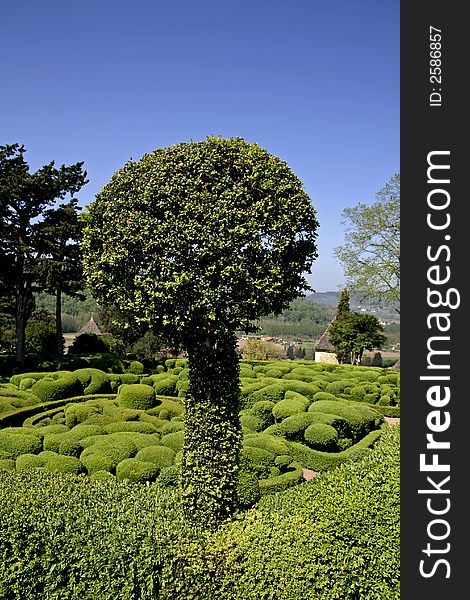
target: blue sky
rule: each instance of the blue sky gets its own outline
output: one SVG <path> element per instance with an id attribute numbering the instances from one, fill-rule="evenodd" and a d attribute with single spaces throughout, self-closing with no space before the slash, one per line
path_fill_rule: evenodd
<path id="1" fill-rule="evenodd" d="M 0 145 L 18 142 L 26 146 L 26 157 L 33 170 L 54 159 L 58 165 L 83 161 L 90 181 L 78 195 L 82 206 L 93 200 L 96 193 L 127 160 L 140 158 L 144 153 L 179 142 L 204 139 L 207 135 L 236 136 L 255 142 L 286 161 L 303 183 L 317 211 L 319 257 L 307 279 L 316 291 L 334 291 L 344 282 L 342 270 L 333 255 L 333 248 L 345 241 L 341 217 L 343 207 L 373 202 L 375 194 L 399 170 L 399 0 L 299 0 L 290 3 L 273 0 L 206 1 L 112 0 L 69 2 L 56 0 L 3 2 L 0 9 Z"/>

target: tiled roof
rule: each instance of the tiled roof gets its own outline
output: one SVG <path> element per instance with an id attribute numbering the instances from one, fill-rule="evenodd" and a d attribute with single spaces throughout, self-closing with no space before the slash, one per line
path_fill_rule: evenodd
<path id="1" fill-rule="evenodd" d="M 93 333 L 97 335 L 102 335 L 103 333 L 96 322 L 92 314 L 89 320 L 80 330 L 77 335 L 77 336 L 85 333 Z"/>
<path id="2" fill-rule="evenodd" d="M 316 352 L 317 351 L 330 352 L 335 352 L 335 349 L 329 338 L 329 329 L 327 328 L 321 336 L 318 341 L 315 347 Z"/>

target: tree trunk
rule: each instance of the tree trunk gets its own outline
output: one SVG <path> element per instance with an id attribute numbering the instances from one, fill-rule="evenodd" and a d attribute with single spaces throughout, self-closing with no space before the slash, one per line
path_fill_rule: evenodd
<path id="1" fill-rule="evenodd" d="M 25 364 L 25 333 L 27 317 L 27 305 L 28 299 L 27 294 L 20 282 L 16 287 L 16 362 L 18 367 L 23 368 Z"/>
<path id="2" fill-rule="evenodd" d="M 61 313 L 61 290 L 59 286 L 56 291 L 55 321 L 56 327 L 56 341 L 57 355 L 62 356 L 64 351 L 62 338 L 63 338 L 62 326 Z"/>
<path id="3" fill-rule="evenodd" d="M 205 342 L 188 350 L 188 361 L 190 372 L 190 381 L 185 402 L 185 437 L 183 450 L 182 473 L 183 510 L 188 519 L 204 527 L 215 528 L 221 520 L 231 515 L 237 507 L 238 465 L 242 434 L 239 418 L 239 401 L 240 397 L 239 376 L 239 360 L 236 351 L 236 340 L 234 335 L 215 343 Z"/>

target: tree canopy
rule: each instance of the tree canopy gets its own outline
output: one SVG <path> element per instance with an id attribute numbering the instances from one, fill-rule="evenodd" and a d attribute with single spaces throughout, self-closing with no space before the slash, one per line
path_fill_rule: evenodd
<path id="1" fill-rule="evenodd" d="M 386 340 L 386 336 L 383 333 L 384 329 L 378 318 L 372 315 L 350 311 L 349 304 L 350 292 L 345 288 L 341 294 L 336 316 L 329 327 L 329 338 L 334 347 L 337 357 L 339 363 L 350 363 L 356 365 L 360 364 L 364 351 L 382 347 Z"/>
<path id="2" fill-rule="evenodd" d="M 64 199 L 69 193 L 73 197 L 87 181 L 82 162 L 56 168 L 53 161 L 30 174 L 29 166 L 24 157 L 26 151 L 24 146 L 17 144 L 0 146 L 0 248 L 2 256 L 2 268 L 0 276 L 5 285 L 11 286 L 15 300 L 16 338 L 16 348 L 17 362 L 23 366 L 25 357 L 25 328 L 27 319 L 33 306 L 32 295 L 36 285 L 40 289 L 38 270 L 38 257 L 42 250 L 42 240 L 40 232 L 42 215 L 45 209 Z"/>
<path id="3" fill-rule="evenodd" d="M 335 248 L 334 253 L 343 267 L 348 286 L 353 291 L 361 293 L 365 299 L 381 301 L 393 307 L 399 312 L 400 300 L 400 176 L 397 172 L 376 195 L 376 201 L 370 205 L 360 203 L 353 207 L 348 207 L 343 210 L 343 223 L 346 227 L 345 244 Z"/>
<path id="4" fill-rule="evenodd" d="M 240 138 L 226 140 L 209 136 L 204 142 L 183 143 L 145 155 L 139 162 L 131 161 L 115 174 L 87 210 L 84 242 L 85 272 L 95 297 L 159 328 L 172 341 L 187 344 L 209 334 L 216 337 L 235 330 L 253 331 L 252 321 L 265 314 L 280 312 L 305 289 L 310 289 L 303 274 L 310 269 L 316 256 L 316 213 L 301 183 L 284 162 L 256 145 L 246 143 Z"/>
<path id="5" fill-rule="evenodd" d="M 309 271 L 317 254 L 316 239 L 318 223 L 315 210 L 301 183 L 285 162 L 255 144 L 246 143 L 242 138 L 226 139 L 210 137 L 200 142 L 182 143 L 144 155 L 140 161 L 130 161 L 110 179 L 87 210 L 84 237 L 84 272 L 95 297 L 104 304 L 113 305 L 137 323 L 146 323 L 171 346 L 187 349 L 190 378 L 185 403 L 185 435 L 182 464 L 182 498 L 186 516 L 194 521 L 211 526 L 233 513 L 237 505 L 238 459 L 242 435 L 239 419 L 239 368 L 235 331 L 253 331 L 252 321 L 264 314 L 279 313 L 308 286 L 303 273 Z"/>

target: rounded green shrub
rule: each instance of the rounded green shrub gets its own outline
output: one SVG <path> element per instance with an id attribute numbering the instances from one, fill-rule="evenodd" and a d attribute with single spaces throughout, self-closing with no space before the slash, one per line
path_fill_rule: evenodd
<path id="1" fill-rule="evenodd" d="M 142 410 L 147 410 L 153 408 L 156 402 L 155 391 L 153 387 L 143 384 L 130 384 L 132 385 L 123 384 L 119 389 L 117 400 L 120 407 Z"/>
<path id="2" fill-rule="evenodd" d="M 62 455 L 71 456 L 78 458 L 82 452 L 83 448 L 79 440 L 69 435 L 67 438 L 64 434 L 64 438 L 59 444 L 58 454 Z"/>
<path id="3" fill-rule="evenodd" d="M 115 422 L 108 424 L 103 427 L 106 433 L 110 434 L 120 432 L 135 432 L 145 434 L 157 433 L 157 429 L 154 425 L 149 422 L 137 421 L 123 421 L 121 422 Z"/>
<path id="4" fill-rule="evenodd" d="M 176 396 L 178 391 L 177 388 L 177 380 L 174 376 L 173 378 L 168 377 L 164 378 L 155 381 L 154 386 L 155 394 L 163 396 Z"/>
<path id="5" fill-rule="evenodd" d="M 277 436 L 264 433 L 255 433 L 244 436 L 243 442 L 243 446 L 259 448 L 267 450 L 275 455 L 289 454 L 289 448 L 285 442 Z"/>
<path id="6" fill-rule="evenodd" d="M 263 428 L 261 421 L 256 417 L 246 411 L 241 411 L 240 416 L 240 422 L 242 429 L 250 432 L 254 432 L 261 431 Z"/>
<path id="7" fill-rule="evenodd" d="M 305 430 L 314 420 L 314 418 L 310 412 L 301 412 L 287 417 L 282 421 L 274 426 L 277 429 L 268 428 L 265 433 L 271 432 L 285 437 L 290 440 L 296 440 L 303 441 L 303 434 Z"/>
<path id="8" fill-rule="evenodd" d="M 127 438 L 123 437 L 123 434 L 113 434 L 113 436 L 100 436 L 93 445 L 86 447 L 80 456 L 80 460 L 84 463 L 84 459 L 88 456 L 95 453 L 99 453 L 109 457 L 112 461 L 112 466 L 116 467 L 118 463 L 127 458 L 133 457 L 137 452 L 137 448 L 135 444 Z"/>
<path id="9" fill-rule="evenodd" d="M 242 408 L 249 408 L 259 401 L 270 401 L 276 403 L 284 398 L 285 393 L 285 389 L 279 384 L 273 384 L 269 385 L 266 385 L 262 388 L 252 392 L 249 396 L 245 398 L 243 404 Z"/>
<path id="10" fill-rule="evenodd" d="M 317 386 L 312 383 L 305 382 L 294 380 L 287 380 L 283 379 L 282 384 L 283 388 L 287 391 L 292 391 L 304 396 L 312 401 L 316 393 L 317 393 L 321 390 Z"/>
<path id="11" fill-rule="evenodd" d="M 174 487 L 178 486 L 179 482 L 179 471 L 178 466 L 175 465 L 171 466 L 162 468 L 157 479 L 158 485 L 162 487 Z"/>
<path id="12" fill-rule="evenodd" d="M 141 375 L 144 371 L 144 366 L 140 361 L 136 360 L 132 360 L 126 369 L 126 372 L 129 373 L 137 375 Z"/>
<path id="13" fill-rule="evenodd" d="M 344 437 L 350 437 L 355 441 L 368 433 L 374 428 L 376 420 L 381 418 L 377 412 L 369 408 L 367 405 L 359 403 L 355 405 L 350 404 L 345 401 L 338 400 L 334 401 L 318 401 L 309 406 L 309 412 L 319 412 L 333 414 L 344 418 L 349 423 L 349 430 Z"/>
<path id="14" fill-rule="evenodd" d="M 95 424 L 81 423 L 74 426 L 70 431 L 70 435 L 79 440 L 92 436 L 101 436 L 105 434 L 106 430 L 102 426 Z"/>
<path id="15" fill-rule="evenodd" d="M 263 495 L 282 491 L 298 484 L 302 481 L 303 475 L 303 469 L 301 464 L 297 462 L 293 462 L 289 465 L 289 469 L 285 473 L 270 477 L 259 481 L 260 494 Z"/>
<path id="16" fill-rule="evenodd" d="M 256 374 L 253 370 L 253 369 L 248 366 L 245 365 L 240 367 L 240 378 L 243 379 L 243 378 L 252 379 L 256 378 Z"/>
<path id="17" fill-rule="evenodd" d="M 160 419 L 164 419 L 168 421 L 175 417 L 181 416 L 184 411 L 183 405 L 175 400 L 157 398 L 155 407 L 146 412 L 150 415 L 159 417 Z"/>
<path id="18" fill-rule="evenodd" d="M 115 461 L 109 456 L 101 452 L 97 451 L 89 454 L 82 453 L 80 457 L 80 461 L 84 466 L 88 474 L 91 475 L 95 474 L 99 472 L 105 471 L 110 473 L 114 471 L 116 467 Z"/>
<path id="19" fill-rule="evenodd" d="M 282 378 L 283 374 L 284 374 L 283 371 L 277 368 L 269 368 L 266 372 L 266 376 L 269 377 L 271 377 L 277 379 Z"/>
<path id="20" fill-rule="evenodd" d="M 77 425 L 83 423 L 93 415 L 102 414 L 99 408 L 93 405 L 86 403 L 74 403 L 66 406 L 64 411 L 65 415 L 65 425 L 70 428 L 72 428 Z"/>
<path id="21" fill-rule="evenodd" d="M 136 452 L 148 446 L 157 445 L 161 443 L 159 433 L 150 433 L 146 434 L 137 432 L 116 432 L 103 437 L 104 440 L 110 440 L 112 444 L 116 440 L 118 443 L 122 441 L 129 442 L 136 448 Z M 135 453 L 130 456 L 135 456 Z"/>
<path id="22" fill-rule="evenodd" d="M 242 509 L 247 509 L 251 507 L 259 500 L 261 496 L 259 484 L 257 476 L 252 472 L 241 469 L 238 476 L 237 489 L 238 506 Z"/>
<path id="23" fill-rule="evenodd" d="M 24 454 L 19 456 L 16 460 L 16 470 L 25 470 L 41 468 L 43 467 L 45 462 L 43 458 L 35 454 Z"/>
<path id="24" fill-rule="evenodd" d="M 272 410 L 276 403 L 266 400 L 262 400 L 255 403 L 247 412 L 257 418 L 261 423 L 261 428 L 264 429 L 274 423 L 274 417 L 272 413 Z"/>
<path id="25" fill-rule="evenodd" d="M 175 453 L 181 450 L 183 446 L 184 440 L 184 431 L 178 431 L 176 432 L 167 434 L 162 437 L 160 443 L 164 446 L 171 448 Z"/>
<path id="26" fill-rule="evenodd" d="M 10 377 L 10 383 L 18 387 L 23 379 L 33 379 L 36 381 L 49 375 L 49 373 L 45 372 L 33 372 L 27 373 L 17 374 Z"/>
<path id="27" fill-rule="evenodd" d="M 346 390 L 355 386 L 356 382 L 351 379 L 344 379 L 342 378 L 336 381 L 333 381 L 326 386 L 325 391 L 332 394 L 336 396 L 346 393 Z"/>
<path id="28" fill-rule="evenodd" d="M 364 387 L 359 385 L 357 385 L 352 387 L 349 391 L 349 396 L 351 400 L 356 401 L 365 401 L 366 391 Z"/>
<path id="29" fill-rule="evenodd" d="M 339 437 L 337 430 L 330 425 L 318 422 L 319 423 L 313 423 L 307 427 L 307 428 L 304 432 L 304 438 L 310 447 L 317 450 L 329 452 L 332 452 L 338 449 L 337 442 Z"/>
<path id="30" fill-rule="evenodd" d="M 263 448 L 244 445 L 240 453 L 240 467 L 246 471 L 250 471 L 256 474 L 257 478 L 263 478 L 268 477 L 271 470 L 275 465 L 275 461 L 276 455 L 272 452 Z"/>
<path id="31" fill-rule="evenodd" d="M 338 397 L 333 394 L 329 392 L 318 392 L 313 396 L 313 400 L 314 402 L 321 401 L 337 401 Z"/>
<path id="32" fill-rule="evenodd" d="M 393 404 L 391 397 L 388 395 L 382 395 L 377 402 L 378 405 L 381 406 L 392 406 Z"/>
<path id="33" fill-rule="evenodd" d="M 83 387 L 85 395 L 97 394 L 100 393 L 108 393 L 112 392 L 109 374 L 100 369 L 89 367 L 87 368 L 78 369 L 72 373 L 77 377 L 78 377 Z"/>
<path id="34" fill-rule="evenodd" d="M 303 412 L 308 408 L 309 400 L 304 396 L 295 392 L 289 391 L 291 392 L 286 392 L 286 397 L 275 405 L 272 410 L 272 413 L 274 417 L 278 422 L 292 415 Z"/>
<path id="35" fill-rule="evenodd" d="M 36 379 L 30 377 L 26 377 L 22 379 L 21 380 L 19 384 L 19 389 L 21 390 L 25 390 L 29 389 L 36 383 Z"/>
<path id="36" fill-rule="evenodd" d="M 170 447 L 162 446 L 149 446 L 142 449 L 136 454 L 135 458 L 144 462 L 149 462 L 157 466 L 159 470 L 174 465 L 176 453 Z"/>
<path id="37" fill-rule="evenodd" d="M 139 383 L 139 376 L 135 374 L 129 373 L 123 373 L 119 374 L 119 376 L 122 385 L 123 384 L 127 384 L 127 385 Z"/>
<path id="38" fill-rule="evenodd" d="M 77 475 L 85 472 L 84 466 L 79 459 L 72 456 L 58 455 L 53 456 L 55 457 L 51 457 L 46 460 L 45 461 L 43 469 L 46 471 L 53 472 L 69 473 Z"/>
<path id="39" fill-rule="evenodd" d="M 139 460 L 135 458 L 130 458 L 124 460 L 117 465 L 116 470 L 116 478 L 121 480 L 126 479 L 134 482 L 141 483 L 148 481 L 155 481 L 158 475 L 159 471 L 158 467 L 152 463 Z"/>
<path id="40" fill-rule="evenodd" d="M 0 470 L 15 470 L 15 462 L 14 460 L 5 458 L 3 459 L 0 458 Z"/>
<path id="41" fill-rule="evenodd" d="M 59 452 L 60 443 L 65 439 L 70 438 L 70 432 L 68 431 L 61 433 L 54 434 L 56 433 L 45 434 L 43 441 L 43 450 L 53 452 L 58 454 Z"/>
<path id="42" fill-rule="evenodd" d="M 7 427 L 6 429 L 0 430 L 0 450 L 10 454 L 11 458 L 14 459 L 23 454 L 38 454 L 42 449 L 42 442 L 41 438 L 31 434 L 25 433 L 11 433 Z"/>
<path id="43" fill-rule="evenodd" d="M 184 424 L 182 421 L 173 419 L 167 423 L 162 427 L 160 431 L 162 435 L 162 436 L 179 431 L 183 431 L 184 429 Z"/>
<path id="44" fill-rule="evenodd" d="M 65 433 L 69 431 L 69 428 L 64 424 L 53 423 L 51 424 L 44 424 L 43 425 L 44 421 L 40 421 L 35 427 L 37 427 L 42 435 L 45 435 L 51 433 Z"/>
<path id="45" fill-rule="evenodd" d="M 50 377 L 45 377 L 38 380 L 31 388 L 31 392 L 38 397 L 44 402 L 50 402 L 67 398 L 69 398 L 83 394 L 83 387 L 79 379 L 75 375 L 71 374 L 57 379 L 53 379 Z"/>
<path id="46" fill-rule="evenodd" d="M 176 360 L 175 358 L 169 358 L 171 359 L 166 359 L 164 363 L 167 369 L 172 368 L 175 366 Z"/>

